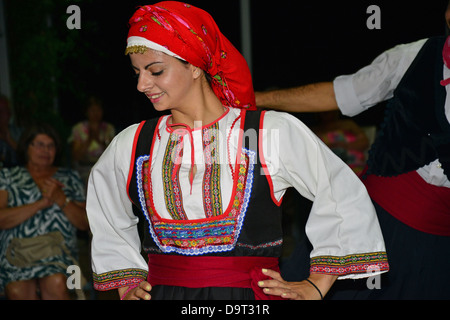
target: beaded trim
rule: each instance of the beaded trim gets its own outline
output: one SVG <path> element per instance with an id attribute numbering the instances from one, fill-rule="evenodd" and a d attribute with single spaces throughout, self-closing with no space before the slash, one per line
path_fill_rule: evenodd
<path id="1" fill-rule="evenodd" d="M 133 45 L 135 46 L 130 46 L 126 48 L 125 53 L 125 55 L 128 55 L 130 53 L 138 53 L 143 54 L 149 50 L 149 48 L 143 45 Z"/>

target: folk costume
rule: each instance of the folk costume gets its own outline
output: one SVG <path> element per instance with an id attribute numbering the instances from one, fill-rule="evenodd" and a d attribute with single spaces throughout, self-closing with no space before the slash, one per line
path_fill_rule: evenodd
<path id="1" fill-rule="evenodd" d="M 311 272 L 334 274 L 343 279 L 365 277 L 388 271 L 388 264 L 382 237 L 372 204 L 365 189 L 351 169 L 340 160 L 300 121 L 286 113 L 252 111 L 255 105 L 250 72 L 242 56 L 220 32 L 211 17 L 205 12 L 192 6 L 176 2 L 163 2 L 140 8 L 131 19 L 127 53 L 156 49 L 200 67 L 209 75 L 214 92 L 224 105 L 224 114 L 213 122 L 193 129 L 173 124 L 169 115 L 130 126 L 115 138 L 92 170 L 88 189 L 87 210 L 93 235 L 92 252 L 95 289 L 106 290 L 132 285 L 146 279 L 152 286 L 152 299 L 271 299 L 256 284 L 263 279 L 262 268 L 277 269 L 283 241 L 280 204 L 287 188 L 293 187 L 314 203 L 306 231 L 314 247 L 311 260 Z M 197 167 L 195 177 L 191 173 L 193 164 Z"/>
<path id="2" fill-rule="evenodd" d="M 369 153 L 368 168 L 363 180 L 377 209 L 390 259 L 391 272 L 386 274 L 382 288 L 369 293 L 368 297 L 387 299 L 450 299 L 450 292 L 448 288 L 450 261 L 448 257 L 450 253 L 450 97 L 447 93 L 450 82 L 450 38 L 436 37 L 394 47 L 375 59 L 372 64 L 351 75 L 341 76 L 335 79 L 334 86 L 339 107 L 345 115 L 353 116 L 384 100 L 388 100 L 385 119 L 378 135 Z"/>

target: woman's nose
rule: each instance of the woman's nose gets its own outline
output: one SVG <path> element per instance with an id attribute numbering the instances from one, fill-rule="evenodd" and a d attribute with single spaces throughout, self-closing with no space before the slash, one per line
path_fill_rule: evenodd
<path id="1" fill-rule="evenodd" d="M 153 81 L 147 76 L 143 73 L 140 73 L 138 78 L 137 89 L 140 92 L 144 92 L 153 87 Z"/>

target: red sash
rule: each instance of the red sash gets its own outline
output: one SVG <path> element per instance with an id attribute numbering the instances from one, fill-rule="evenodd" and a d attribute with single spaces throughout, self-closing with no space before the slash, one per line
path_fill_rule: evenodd
<path id="1" fill-rule="evenodd" d="M 415 170 L 395 177 L 382 177 L 370 175 L 363 181 L 372 199 L 397 219 L 409 226 L 417 230 L 435 235 L 450 236 L 450 188 L 436 186 L 426 183 Z"/>
<path id="2" fill-rule="evenodd" d="M 279 272 L 278 258 L 266 257 L 229 257 L 207 256 L 190 256 L 155 254 L 149 254 L 149 269 L 147 281 L 153 286 L 158 285 L 165 285 L 187 287 L 192 288 L 215 287 L 226 287 L 251 288 L 254 292 L 256 300 L 277 300 L 282 298 L 276 296 L 266 295 L 258 285 L 258 281 L 269 279 L 261 271 L 262 268 L 272 269 Z"/>

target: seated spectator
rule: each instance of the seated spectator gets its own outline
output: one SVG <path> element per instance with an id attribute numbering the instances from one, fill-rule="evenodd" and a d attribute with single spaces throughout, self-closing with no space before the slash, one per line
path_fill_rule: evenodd
<path id="1" fill-rule="evenodd" d="M 56 166 L 56 161 L 60 147 L 59 138 L 53 129 L 46 125 L 36 125 L 25 131 L 18 144 L 18 155 L 21 166 L 1 169 L 0 175 L 0 291 L 4 288 L 8 299 L 68 299 L 69 295 L 66 284 L 66 272 L 69 265 L 77 264 L 77 229 L 88 230 L 88 223 L 85 207 L 85 191 L 81 180 L 75 171 Z"/>
<path id="2" fill-rule="evenodd" d="M 69 143 L 71 143 L 72 157 L 74 168 L 79 172 L 84 183 L 86 184 L 89 174 L 91 168 L 96 162 L 111 141 L 115 135 L 115 129 L 113 125 L 103 120 L 103 104 L 101 100 L 95 97 L 90 97 L 86 109 L 86 115 L 87 119 L 76 124 L 72 129 L 72 133 L 69 139 Z"/>

